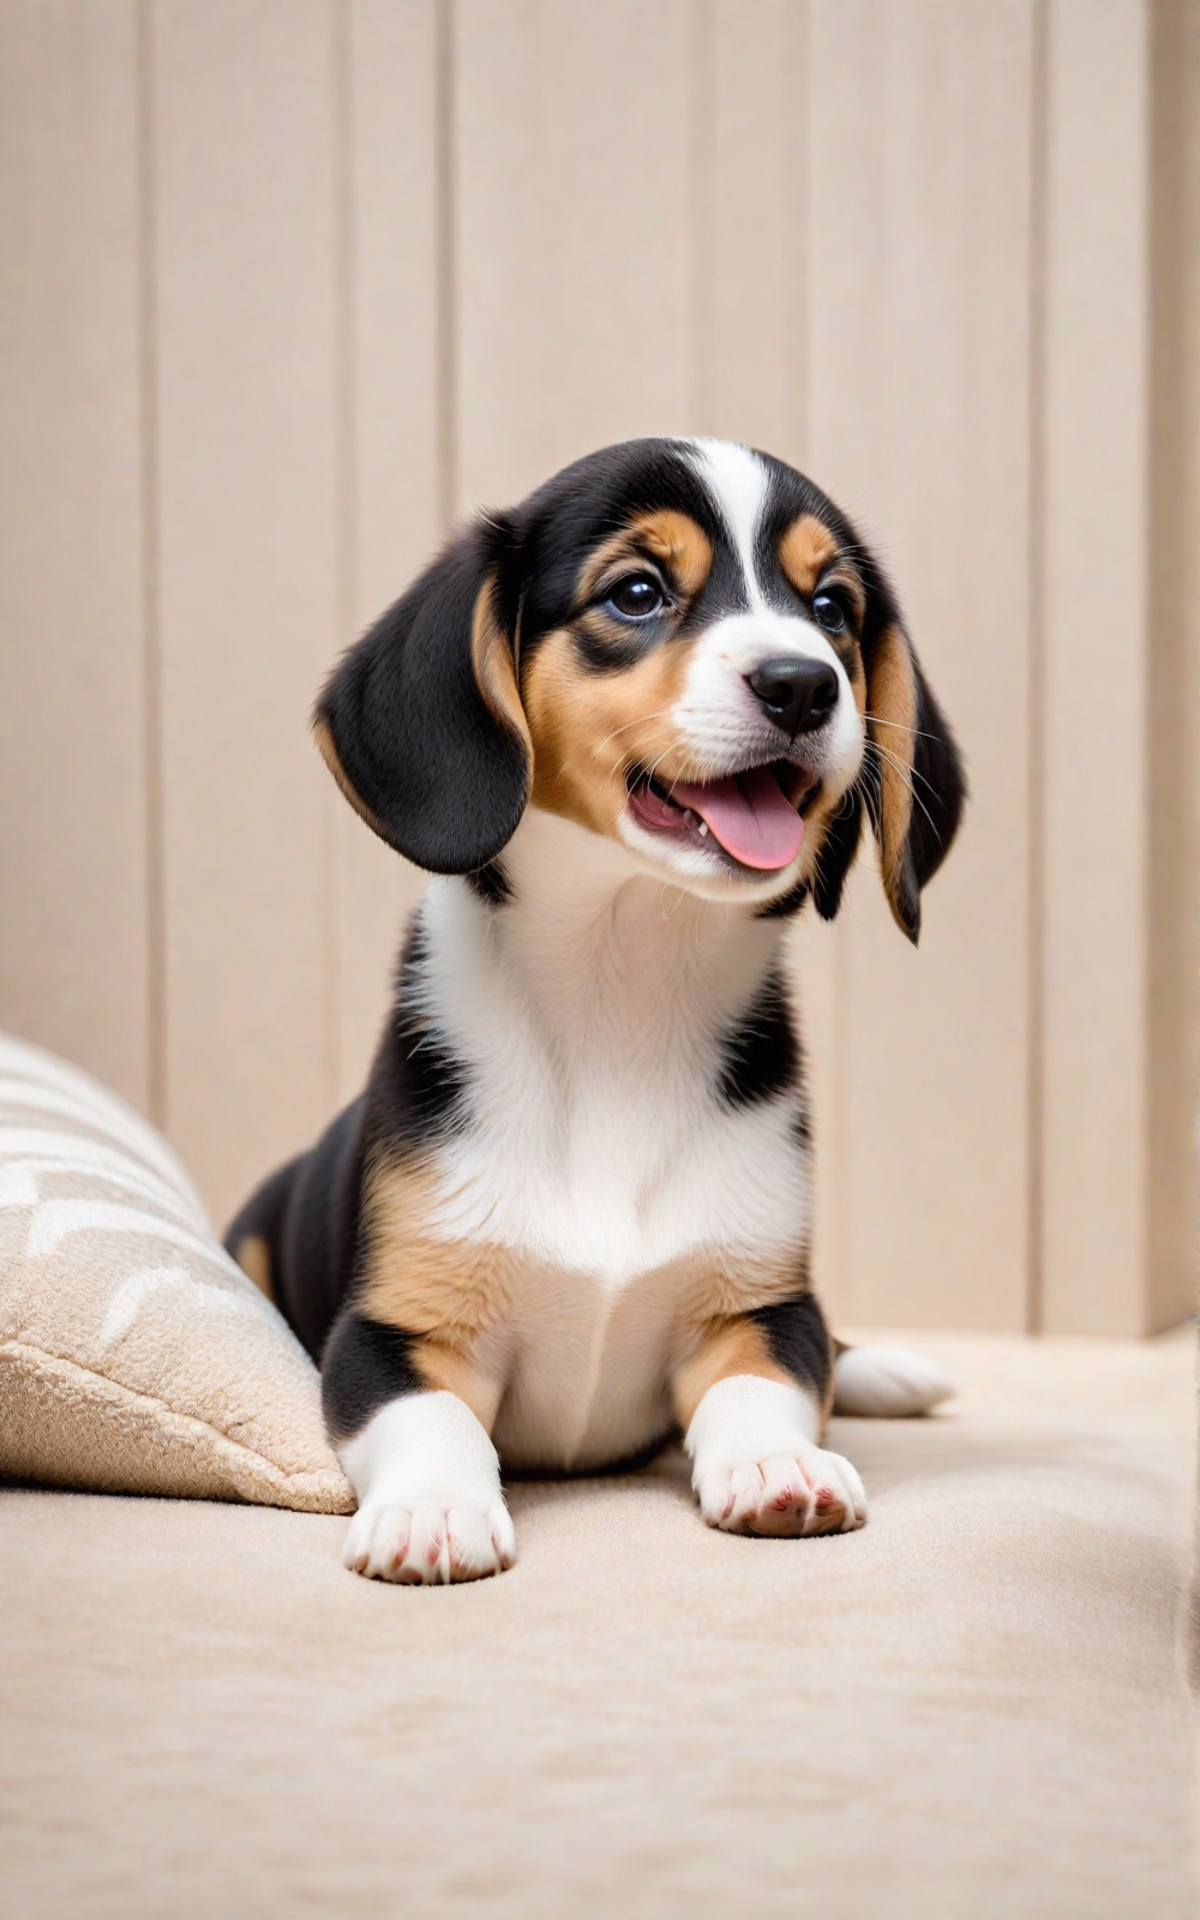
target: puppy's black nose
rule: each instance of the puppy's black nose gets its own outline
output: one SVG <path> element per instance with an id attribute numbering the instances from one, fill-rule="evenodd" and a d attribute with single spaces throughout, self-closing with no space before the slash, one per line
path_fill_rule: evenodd
<path id="1" fill-rule="evenodd" d="M 837 702 L 839 691 L 838 677 L 832 665 L 811 659 L 784 656 L 764 661 L 746 676 L 747 684 L 772 720 L 790 735 L 814 730 L 826 720 Z"/>

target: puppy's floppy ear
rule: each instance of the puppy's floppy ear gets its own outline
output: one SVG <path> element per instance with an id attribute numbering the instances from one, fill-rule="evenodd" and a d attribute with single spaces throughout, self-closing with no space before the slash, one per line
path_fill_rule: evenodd
<path id="1" fill-rule="evenodd" d="M 456 539 L 403 596 L 342 659 L 319 698 L 314 723 L 320 748 L 347 798 L 377 834 L 420 867 L 440 873 L 463 873 L 484 865 L 500 851 L 514 832 L 526 805 L 531 777 L 531 741 L 518 690 L 514 635 L 505 616 L 503 578 L 511 540 L 508 524 L 499 518 L 479 522 Z"/>
<path id="2" fill-rule="evenodd" d="M 894 611 L 869 640 L 863 636 L 867 689 L 866 712 L 868 743 L 863 782 L 866 804 L 878 839 L 883 885 L 895 920 L 915 945 L 920 931 L 920 890 L 939 868 L 957 832 L 966 790 L 962 764 L 951 730 L 926 680 L 901 621 Z"/>
<path id="3" fill-rule="evenodd" d="M 891 602 L 864 635 L 867 749 L 863 770 L 830 822 L 818 856 L 813 886 L 814 902 L 821 917 L 831 921 L 837 913 L 847 875 L 858 850 L 864 807 L 877 834 L 884 888 L 896 922 L 915 944 L 920 930 L 920 890 L 944 860 L 958 827 L 966 790 L 962 764 L 951 731 L 928 684 Z"/>

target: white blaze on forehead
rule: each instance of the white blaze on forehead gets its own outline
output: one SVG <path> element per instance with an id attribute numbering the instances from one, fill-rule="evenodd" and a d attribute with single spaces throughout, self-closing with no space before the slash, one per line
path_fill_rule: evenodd
<path id="1" fill-rule="evenodd" d="M 709 778 L 756 763 L 777 750 L 778 735 L 765 734 L 762 714 L 741 683 L 766 658 L 785 656 L 819 660 L 831 666 L 839 681 L 839 697 L 830 723 L 806 740 L 804 760 L 834 797 L 844 792 L 858 773 L 863 753 L 863 729 L 846 670 L 827 636 L 797 602 L 795 612 L 769 605 L 757 567 L 757 545 L 770 483 L 770 466 L 745 445 L 707 438 L 687 442 L 687 453 L 726 529 L 745 582 L 747 609 L 722 614 L 695 643 L 674 717 L 678 731 Z"/>
<path id="2" fill-rule="evenodd" d="M 690 442 L 690 454 L 707 485 L 728 532 L 741 566 L 750 607 L 756 611 L 765 605 L 756 567 L 756 541 L 768 484 L 768 470 L 760 457 L 744 445 L 711 438 L 701 438 Z"/>

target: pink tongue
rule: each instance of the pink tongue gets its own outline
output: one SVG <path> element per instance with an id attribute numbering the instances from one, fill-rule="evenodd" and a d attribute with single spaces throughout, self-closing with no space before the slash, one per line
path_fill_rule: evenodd
<path id="1" fill-rule="evenodd" d="M 769 767 L 759 767 L 741 775 L 703 784 L 675 783 L 670 796 L 680 806 L 694 810 L 704 820 L 726 851 L 745 866 L 766 870 L 780 869 L 794 860 L 803 840 L 804 823 L 794 807 L 787 801 Z"/>

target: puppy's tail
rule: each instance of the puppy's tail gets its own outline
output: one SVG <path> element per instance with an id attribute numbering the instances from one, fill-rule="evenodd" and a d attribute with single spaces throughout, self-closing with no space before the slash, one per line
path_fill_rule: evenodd
<path id="1" fill-rule="evenodd" d="M 280 1242 L 284 1218 L 303 1156 L 299 1156 L 275 1172 L 254 1192 L 225 1232 L 224 1245 L 229 1254 L 267 1298 L 279 1302 L 276 1287 L 280 1263 Z"/>
<path id="2" fill-rule="evenodd" d="M 925 1414 L 954 1394 L 957 1388 L 934 1362 L 919 1353 L 903 1348 L 861 1346 L 839 1347 L 834 1364 L 834 1412 L 838 1414 L 892 1418 Z"/>

